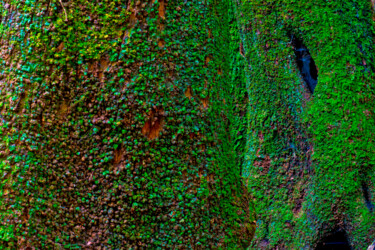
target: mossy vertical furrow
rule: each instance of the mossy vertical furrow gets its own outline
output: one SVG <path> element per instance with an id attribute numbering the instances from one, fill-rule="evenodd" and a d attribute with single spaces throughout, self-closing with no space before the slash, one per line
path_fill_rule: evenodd
<path id="1" fill-rule="evenodd" d="M 369 186 L 369 190 L 373 190 L 374 153 L 373 134 L 374 119 L 373 50 L 373 29 L 372 10 L 369 1 L 337 1 L 333 2 L 321 1 L 302 1 L 290 3 L 285 1 L 259 1 L 255 0 L 236 3 L 236 10 L 248 63 L 247 71 L 250 107 L 248 112 L 250 121 L 248 140 L 248 151 L 246 166 L 249 172 L 249 187 L 258 202 L 257 211 L 259 215 L 258 227 L 253 246 L 269 248 L 280 247 L 294 248 L 313 247 L 330 231 L 338 227 L 347 232 L 351 245 L 359 249 L 369 245 L 373 234 L 374 217 L 367 207 L 361 186 L 364 180 Z M 313 96 L 308 95 L 294 59 L 293 45 L 289 34 L 295 34 L 306 46 L 315 62 L 319 77 Z"/>

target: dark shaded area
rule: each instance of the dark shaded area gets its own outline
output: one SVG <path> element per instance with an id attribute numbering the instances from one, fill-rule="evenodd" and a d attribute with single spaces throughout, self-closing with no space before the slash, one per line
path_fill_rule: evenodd
<path id="1" fill-rule="evenodd" d="M 322 239 L 323 240 L 317 244 L 316 250 L 350 250 L 352 249 L 347 238 L 345 231 L 339 229 L 332 232 Z"/>
<path id="2" fill-rule="evenodd" d="M 370 212 L 373 212 L 374 206 L 371 201 L 370 196 L 368 185 L 364 182 L 362 182 L 361 187 L 362 185 L 362 190 L 365 201 L 365 203 Z"/>
<path id="3" fill-rule="evenodd" d="M 311 93 L 313 93 L 315 88 L 317 84 L 317 79 L 318 77 L 316 65 L 307 48 L 302 42 L 302 41 L 297 38 L 293 35 L 292 36 L 292 43 L 296 57 L 297 61 L 297 65 L 305 82 L 306 82 Z"/>

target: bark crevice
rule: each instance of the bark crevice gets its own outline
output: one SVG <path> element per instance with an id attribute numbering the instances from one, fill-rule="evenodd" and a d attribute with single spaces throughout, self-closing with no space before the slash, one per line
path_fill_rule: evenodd
<path id="1" fill-rule="evenodd" d="M 349 243 L 346 232 L 341 229 L 337 229 L 330 232 L 329 232 L 324 236 L 323 236 L 321 241 L 320 241 L 315 249 L 318 250 L 323 250 L 327 249 L 333 250 L 337 249 L 338 250 L 348 250 L 352 249 Z"/>
<path id="2" fill-rule="evenodd" d="M 307 48 L 302 41 L 303 40 L 298 39 L 295 35 L 292 35 L 292 43 L 293 45 L 296 58 L 297 65 L 300 72 L 312 95 L 313 93 L 315 88 L 317 84 L 318 78 L 318 73 L 316 65 Z"/>

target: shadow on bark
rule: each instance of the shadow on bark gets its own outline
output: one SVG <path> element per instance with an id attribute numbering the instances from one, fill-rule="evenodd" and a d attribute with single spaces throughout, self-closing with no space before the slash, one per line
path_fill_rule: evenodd
<path id="1" fill-rule="evenodd" d="M 351 248 L 345 231 L 341 229 L 336 229 L 326 234 L 317 245 L 316 250 L 350 250 L 353 248 Z"/>
<path id="2" fill-rule="evenodd" d="M 311 93 L 312 95 L 317 84 L 318 78 L 318 72 L 316 66 L 316 65 L 307 48 L 303 43 L 302 40 L 298 39 L 295 35 L 291 35 L 292 45 L 293 45 L 296 58 L 296 62 L 299 70 Z"/>

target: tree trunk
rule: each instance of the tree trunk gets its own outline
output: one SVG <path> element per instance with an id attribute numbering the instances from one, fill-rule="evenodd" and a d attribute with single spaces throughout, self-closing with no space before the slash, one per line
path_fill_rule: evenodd
<path id="1" fill-rule="evenodd" d="M 246 71 L 248 79 L 249 99 L 248 117 L 250 121 L 247 154 L 244 167 L 244 175 L 247 179 L 249 191 L 254 195 L 258 217 L 255 239 L 251 245 L 256 249 L 332 249 L 323 247 L 331 246 L 346 249 L 349 245 L 355 249 L 366 249 L 374 239 L 375 232 L 374 199 L 374 167 L 375 163 L 374 130 L 374 17 L 372 1 L 260 1 L 256 0 L 244 1 L 235 1 L 238 20 L 247 61 Z M 311 59 L 308 70 L 307 65 L 298 67 L 298 62 L 302 60 L 303 46 Z M 308 75 L 313 77 L 314 63 L 317 74 L 317 87 L 309 88 Z"/>
<path id="2" fill-rule="evenodd" d="M 188 248 L 247 247 L 252 237 L 255 225 L 249 195 L 241 181 L 241 167 L 245 136 L 241 139 L 245 124 L 246 97 L 243 72 L 244 60 L 240 54 L 238 32 L 230 1 L 187 1 L 183 0 L 121 1 L 56 0 L 26 1 L 5 0 L 0 6 L 2 15 L 1 34 L 0 124 L 2 128 L 0 140 L 0 193 L 0 245 L 11 248 L 39 249 L 86 248 L 100 249 L 141 248 Z"/>

